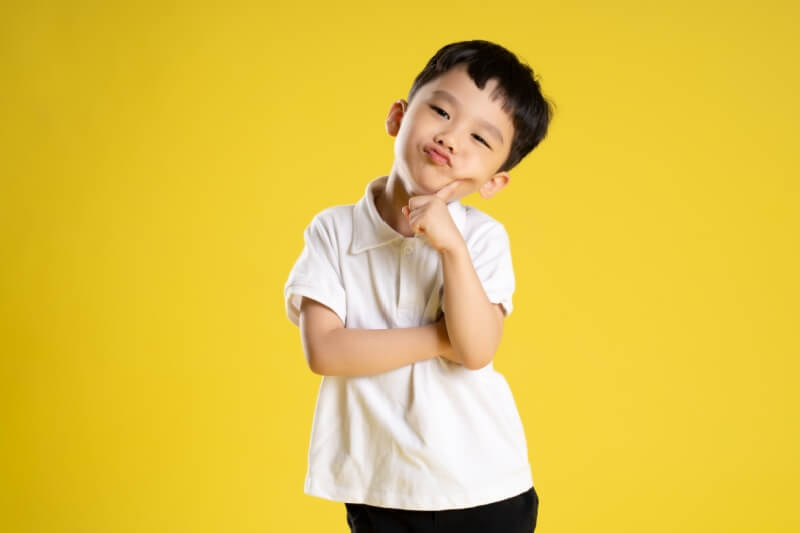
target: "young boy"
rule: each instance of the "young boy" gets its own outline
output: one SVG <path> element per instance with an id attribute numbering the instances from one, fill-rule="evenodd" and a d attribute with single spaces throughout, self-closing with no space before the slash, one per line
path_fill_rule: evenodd
<path id="1" fill-rule="evenodd" d="M 507 234 L 500 222 L 457 200 L 475 191 L 489 199 L 509 184 L 509 171 L 544 138 L 552 112 L 529 68 L 501 46 L 483 40 L 449 44 L 438 51 L 414 81 L 407 99 L 392 103 L 385 123 L 388 134 L 396 137 L 391 174 L 372 180 L 358 204 L 332 207 L 316 215 L 305 231 L 305 247 L 293 268 L 284 289 L 288 317 L 299 327 L 309 369 L 323 376 L 313 419 L 305 493 L 345 503 L 350 531 L 435 531 L 531 532 L 535 527 L 539 501 L 533 485 L 524 432 L 509 386 L 490 364 L 500 341 L 505 316 L 512 312 L 511 298 L 515 284 Z"/>

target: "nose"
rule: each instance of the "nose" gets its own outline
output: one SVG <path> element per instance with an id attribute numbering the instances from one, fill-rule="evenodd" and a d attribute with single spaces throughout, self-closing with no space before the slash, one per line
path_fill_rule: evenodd
<path id="1" fill-rule="evenodd" d="M 434 142 L 443 147 L 447 149 L 449 153 L 455 153 L 455 136 L 452 131 L 448 130 L 436 134 L 434 138 Z"/>

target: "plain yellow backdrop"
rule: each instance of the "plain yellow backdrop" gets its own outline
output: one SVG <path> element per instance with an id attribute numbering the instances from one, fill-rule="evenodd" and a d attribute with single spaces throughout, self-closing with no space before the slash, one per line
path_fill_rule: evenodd
<path id="1" fill-rule="evenodd" d="M 532 66 L 557 110 L 548 138 L 513 171 L 511 185 L 489 202 L 471 196 L 467 202 L 503 221 L 510 235 L 518 286 L 495 366 L 510 382 L 525 428 L 540 503 L 538 532 L 795 532 L 800 528 L 798 512 L 798 175 L 798 3 L 675 1 L 655 8 L 644 2 L 492 2 L 413 3 L 8 2 L 0 8 L 0 530 L 13 533 L 347 532 L 343 504 L 303 495 L 308 440 L 319 379 L 306 367 L 297 329 L 285 317 L 282 286 L 302 246 L 302 231 L 316 211 L 359 200 L 368 181 L 391 170 L 393 144 L 382 124 L 393 100 L 405 97 L 414 77 L 440 45 L 480 37 L 504 44 Z"/>

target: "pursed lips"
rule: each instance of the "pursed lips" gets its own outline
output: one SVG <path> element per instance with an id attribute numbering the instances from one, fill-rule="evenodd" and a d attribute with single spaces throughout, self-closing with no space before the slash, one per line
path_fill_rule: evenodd
<path id="1" fill-rule="evenodd" d="M 432 146 L 427 146 L 424 150 L 435 163 L 441 165 L 450 165 L 450 158 L 445 154 Z"/>

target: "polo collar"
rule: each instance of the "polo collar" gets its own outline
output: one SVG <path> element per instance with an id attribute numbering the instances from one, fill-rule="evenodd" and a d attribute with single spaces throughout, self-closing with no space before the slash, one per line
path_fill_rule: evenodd
<path id="1" fill-rule="evenodd" d="M 353 231 L 350 252 L 355 254 L 406 238 L 388 225 L 379 215 L 375 202 L 375 194 L 385 186 L 388 176 L 383 176 L 373 180 L 368 184 L 364 195 L 354 207 L 353 212 Z M 464 228 L 466 217 L 466 208 L 458 200 L 448 203 L 448 208 L 453 219 L 462 236 L 464 235 Z"/>

